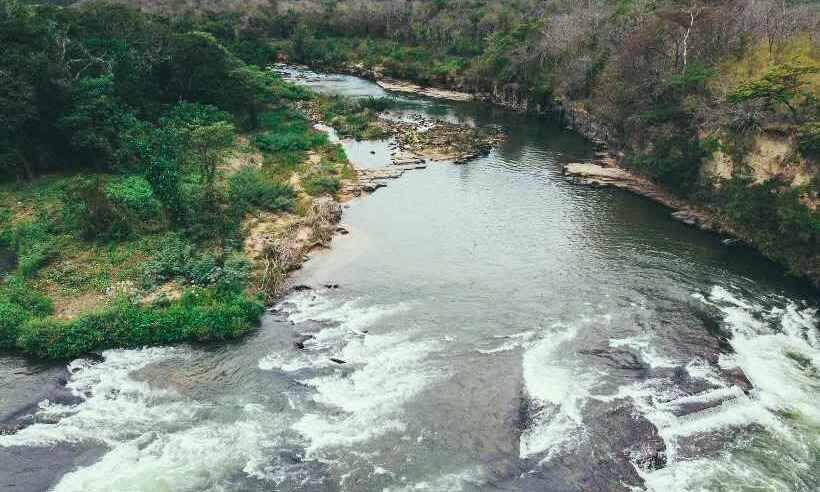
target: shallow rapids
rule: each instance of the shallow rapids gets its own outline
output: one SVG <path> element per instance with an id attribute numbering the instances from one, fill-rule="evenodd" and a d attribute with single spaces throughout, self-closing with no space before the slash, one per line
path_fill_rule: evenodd
<path id="1" fill-rule="evenodd" d="M 60 367 L 41 367 L 11 356 L 0 356 L 0 421 L 15 431 L 0 436 L 0 487 L 16 490 L 97 491 L 406 491 L 815 490 L 820 480 L 820 344 L 817 295 L 784 278 L 781 270 L 752 252 L 723 246 L 720 239 L 671 220 L 668 210 L 623 192 L 575 187 L 561 178 L 560 163 L 592 157 L 590 145 L 551 122 L 474 104 L 403 98 L 406 103 L 390 117 L 411 118 L 417 114 L 476 124 L 500 124 L 511 138 L 489 155 L 467 164 L 433 163 L 427 169 L 409 172 L 373 195 L 350 203 L 342 220 L 351 234 L 335 238 L 330 251 L 317 252 L 293 281 L 311 288 L 293 292 L 270 310 L 258 332 L 237 343 L 207 347 L 190 346 L 107 352 Z M 356 96 L 383 95 L 379 86 L 359 79 L 290 70 L 291 78 L 320 90 Z M 352 160 L 365 168 L 389 164 L 390 143 L 343 142 Z"/>

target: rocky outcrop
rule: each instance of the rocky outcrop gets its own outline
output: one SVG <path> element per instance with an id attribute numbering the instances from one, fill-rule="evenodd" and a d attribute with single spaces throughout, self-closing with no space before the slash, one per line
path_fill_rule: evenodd
<path id="1" fill-rule="evenodd" d="M 398 179 L 407 171 L 412 170 L 423 169 L 428 166 L 422 162 L 416 164 L 394 165 L 382 168 L 356 169 L 356 178 L 342 182 L 340 193 L 343 201 L 347 201 L 355 197 L 359 197 L 365 194 L 372 193 L 381 188 L 386 187 L 389 180 Z"/>
<path id="2" fill-rule="evenodd" d="M 474 94 L 432 87 L 425 87 L 409 82 L 386 78 L 376 80 L 377 84 L 384 89 L 389 91 L 415 94 L 436 99 L 442 99 L 456 101 L 469 101 L 474 100 L 476 96 Z"/>
<path id="3" fill-rule="evenodd" d="M 736 233 L 729 226 L 720 221 L 708 210 L 696 207 L 687 201 L 679 198 L 669 193 L 651 181 L 630 171 L 616 166 L 608 167 L 593 163 L 570 163 L 563 166 L 563 174 L 578 184 L 597 186 L 609 186 L 626 190 L 648 198 L 674 210 L 671 216 L 677 220 L 704 230 L 711 231 L 734 237 Z"/>
<path id="4" fill-rule="evenodd" d="M 604 146 L 612 142 L 612 135 L 608 128 L 593 115 L 583 107 L 581 103 L 570 101 L 562 101 L 558 110 L 565 124 L 570 128 L 600 146 Z"/>

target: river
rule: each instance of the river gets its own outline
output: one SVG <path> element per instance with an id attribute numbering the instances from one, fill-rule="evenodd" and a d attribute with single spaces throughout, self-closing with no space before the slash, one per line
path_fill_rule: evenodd
<path id="1" fill-rule="evenodd" d="M 501 124 L 510 139 L 486 157 L 461 165 L 440 162 L 407 174 L 371 196 L 348 203 L 342 220 L 351 233 L 334 239 L 331 250 L 316 253 L 294 280 L 313 289 L 291 293 L 265 317 L 259 331 L 239 342 L 211 347 L 188 346 L 105 351 L 100 358 L 73 361 L 66 367 L 42 367 L 13 356 L 0 356 L 0 418 L 31 423 L 15 433 L 0 436 L 0 486 L 10 490 L 101 491 L 401 491 L 816 490 L 820 478 L 820 350 L 816 294 L 785 278 L 781 269 L 751 251 L 724 246 L 719 238 L 672 220 L 667 209 L 621 191 L 578 187 L 563 180 L 560 163 L 592 157 L 592 147 L 581 138 L 549 121 L 478 104 L 402 98 L 408 104 L 394 116 L 426 115 L 474 124 Z M 297 81 L 326 92 L 360 96 L 384 94 L 376 84 L 349 76 L 330 76 L 294 71 Z M 344 144 L 358 166 L 386 165 L 388 142 Z"/>

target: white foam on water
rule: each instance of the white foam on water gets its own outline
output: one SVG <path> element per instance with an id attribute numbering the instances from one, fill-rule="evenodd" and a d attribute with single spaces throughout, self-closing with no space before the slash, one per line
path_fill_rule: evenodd
<path id="1" fill-rule="evenodd" d="M 585 373 L 561 360 L 561 349 L 564 344 L 574 338 L 577 332 L 577 327 L 555 325 L 552 332 L 545 335 L 539 340 L 532 343 L 523 355 L 523 378 L 527 392 L 533 404 L 541 407 L 535 414 L 530 416 L 530 422 L 520 437 L 519 448 L 519 457 L 526 458 L 546 453 L 543 461 L 547 461 L 559 453 L 573 448 L 585 437 L 585 428 L 582 417 L 582 410 L 596 382 L 589 373 Z"/>
<path id="2" fill-rule="evenodd" d="M 180 491 L 219 490 L 222 481 L 239 473 L 260 479 L 271 471 L 266 468 L 266 454 L 262 451 L 272 445 L 264 437 L 273 425 L 261 406 L 252 403 L 242 406 L 225 421 L 208 418 L 213 407 L 184 397 L 172 390 L 157 388 L 146 382 L 135 379 L 132 373 L 153 363 L 172 360 L 184 360 L 191 355 L 190 349 L 161 347 L 136 350 L 110 350 L 103 353 L 104 361 L 97 363 L 80 359 L 69 364 L 71 378 L 66 387 L 84 400 L 73 406 L 44 404 L 37 416 L 51 422 L 34 424 L 12 435 L 0 436 L 0 446 L 50 446 L 62 443 L 102 443 L 109 449 L 97 462 L 64 475 L 55 487 L 54 491 Z"/>
<path id="3" fill-rule="evenodd" d="M 320 359 L 300 351 L 291 351 L 288 353 L 281 353 L 277 352 L 269 354 L 258 361 L 258 368 L 265 371 L 280 370 L 286 372 L 296 372 L 303 369 L 310 368 L 315 368 L 323 366 L 329 366 L 333 364 L 329 359 L 323 358 Z"/>
<path id="4" fill-rule="evenodd" d="M 490 355 L 503 352 L 511 351 L 523 346 L 524 343 L 535 335 L 535 331 L 528 331 L 524 332 L 516 333 L 508 335 L 497 335 L 492 338 L 507 340 L 502 344 L 493 348 L 477 348 L 476 351 L 481 354 Z"/>
<path id="5" fill-rule="evenodd" d="M 308 321 L 328 322 L 334 325 L 315 333 L 314 338 L 306 341 L 305 346 L 314 345 L 318 348 L 329 346 L 336 342 L 343 341 L 351 334 L 358 335 L 364 334 L 366 329 L 385 318 L 409 310 L 411 305 L 407 302 L 385 305 L 367 305 L 364 299 L 356 299 L 349 301 L 339 301 L 311 292 L 301 292 L 293 295 L 280 305 L 282 309 L 286 311 L 290 320 L 297 324 Z"/>
<path id="6" fill-rule="evenodd" d="M 643 478 L 646 490 L 654 492 L 687 491 L 693 491 L 704 492 L 714 490 L 748 490 L 778 492 L 796 490 L 787 482 L 779 479 L 764 469 L 758 468 L 734 461 L 725 455 L 714 458 L 679 461 L 672 465 L 649 473 L 638 470 L 638 474 Z"/>
<path id="7" fill-rule="evenodd" d="M 155 423 L 192 419 L 197 411 L 196 407 L 182 400 L 171 390 L 152 389 L 148 383 L 133 379 L 129 374 L 152 363 L 175 357 L 186 357 L 185 349 L 165 348 L 147 348 L 142 350 L 111 350 L 103 353 L 105 360 L 100 363 L 79 359 L 71 363 L 68 368 L 72 375 L 66 386 L 74 395 L 84 399 L 77 405 L 54 405 L 47 402 L 42 403 L 38 416 L 49 423 L 38 423 L 25 428 L 13 435 L 0 436 L 0 446 L 44 446 L 60 443 L 72 443 L 87 440 L 100 441 L 108 445 L 115 445 L 124 439 L 155 430 Z"/>
<path id="8" fill-rule="evenodd" d="M 412 341 L 409 333 L 398 335 L 371 335 L 351 340 L 338 356 L 348 363 L 332 374 L 315 377 L 301 382 L 316 390 L 313 399 L 327 411 L 306 414 L 292 427 L 308 439 L 308 455 L 324 449 L 350 446 L 390 432 L 404 432 L 406 427 L 401 417 L 402 406 L 443 374 L 442 370 L 424 361 L 428 355 L 439 350 L 441 346 L 435 341 Z"/>
<path id="9" fill-rule="evenodd" d="M 648 364 L 651 368 L 659 368 L 676 367 L 678 363 L 658 352 L 653 342 L 653 337 L 647 334 L 621 339 L 610 339 L 609 342 L 610 347 L 617 348 L 626 347 L 634 350 L 638 352 L 644 362 Z"/>
<path id="10" fill-rule="evenodd" d="M 258 363 L 261 369 L 276 368 L 289 371 L 305 368 L 334 367 L 334 372 L 321 371 L 318 375 L 299 381 L 313 390 L 311 397 L 318 405 L 316 410 L 305 414 L 291 427 L 306 438 L 308 456 L 321 457 L 321 451 L 350 446 L 373 439 L 388 433 L 402 433 L 407 428 L 402 418 L 402 406 L 444 373 L 426 359 L 443 348 L 442 340 L 420 339 L 411 329 L 392 334 L 367 333 L 368 329 L 386 318 L 409 309 L 410 304 L 368 305 L 362 300 L 340 301 L 309 292 L 296 294 L 281 305 L 288 311 L 290 320 L 298 324 L 307 321 L 328 322 L 327 326 L 304 342 L 306 350 L 291 354 L 270 354 Z M 328 362 L 331 357 L 344 361 L 343 366 Z"/>
<path id="11" fill-rule="evenodd" d="M 480 471 L 476 468 L 469 468 L 461 472 L 455 473 L 446 473 L 432 479 L 415 482 L 404 486 L 383 488 L 383 492 L 456 492 L 465 490 L 465 486 L 470 485 L 469 490 L 474 490 L 482 487 L 486 485 L 484 481 L 480 479 Z"/>
<path id="12" fill-rule="evenodd" d="M 260 438 L 264 430 L 257 424 L 248 421 L 224 425 L 202 425 L 171 433 L 150 433 L 118 445 L 92 465 L 65 475 L 55 488 L 55 492 L 138 491 L 221 490 L 221 482 L 238 470 L 243 470 L 250 475 L 263 476 L 254 464 L 263 461 L 260 451 Z"/>
<path id="13" fill-rule="evenodd" d="M 260 370 L 280 370 L 286 372 L 295 372 L 303 369 L 325 367 L 333 364 L 328 357 L 339 357 L 334 353 L 329 355 L 321 351 L 341 349 L 353 335 L 360 337 L 366 335 L 365 330 L 385 318 L 408 310 L 410 305 L 406 303 L 387 305 L 366 305 L 363 300 L 337 301 L 312 292 L 293 294 L 277 307 L 288 313 L 289 320 L 297 324 L 309 321 L 326 322 L 330 325 L 316 333 L 311 333 L 312 337 L 303 342 L 308 351 L 288 350 L 284 352 L 278 351 L 267 355 L 257 362 Z"/>
<path id="14" fill-rule="evenodd" d="M 808 490 L 806 483 L 817 482 L 816 460 L 820 449 L 820 387 L 816 374 L 820 368 L 817 309 L 802 307 L 789 300 L 779 300 L 786 305 L 771 307 L 772 299 L 750 301 L 724 287 L 715 286 L 707 296 L 695 295 L 702 302 L 720 311 L 731 334 L 732 354 L 721 354 L 719 364 L 722 369 L 740 369 L 754 386 L 748 397 L 738 388 L 722 381 L 715 367 L 697 359 L 686 366 L 690 376 L 708 381 L 716 387 L 698 395 L 678 395 L 661 381 L 653 380 L 623 388 L 618 392 L 632 398 L 645 416 L 656 425 L 667 446 L 668 462 L 666 467 L 649 473 L 638 469 L 649 491 L 682 490 L 711 490 L 718 485 L 741 489 L 770 490 Z M 747 427 L 753 423 L 763 428 L 767 442 L 764 449 L 748 449 L 741 443 L 725 443 L 733 449 L 726 449 L 714 458 L 689 460 L 677 458 L 677 444 L 682 437 Z M 686 404 L 718 402 L 714 407 L 676 418 L 672 411 Z M 777 463 L 777 468 L 762 466 L 760 462 Z"/>

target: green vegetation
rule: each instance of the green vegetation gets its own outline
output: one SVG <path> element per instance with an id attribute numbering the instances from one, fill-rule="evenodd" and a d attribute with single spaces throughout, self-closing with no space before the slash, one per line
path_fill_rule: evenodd
<path id="1" fill-rule="evenodd" d="M 0 276 L 0 350 L 18 350 L 37 357 L 64 358 L 103 348 L 231 339 L 250 331 L 262 313 L 254 264 L 243 255 L 243 219 L 260 214 L 298 212 L 299 195 L 289 183 L 293 173 L 308 175 L 324 193 L 333 193 L 348 165 L 346 157 L 296 109 L 296 103 L 315 97 L 309 91 L 286 83 L 271 72 L 243 60 L 260 61 L 266 51 L 259 45 L 221 41 L 222 33 L 207 32 L 213 25 L 145 14 L 127 6 L 93 1 L 69 8 L 36 5 L 16 0 L 0 0 L 0 203 L 0 252 L 8 252 L 17 261 Z M 306 164 L 309 151 L 336 157 L 317 167 Z"/>
<path id="2" fill-rule="evenodd" d="M 249 298 L 240 291 L 198 288 L 189 290 L 177 301 L 167 306 L 143 306 L 126 299 L 117 299 L 108 307 L 99 311 L 88 313 L 71 320 L 62 320 L 51 318 L 31 318 L 21 324 L 17 330 L 16 345 L 24 352 L 38 357 L 60 359 L 76 357 L 93 350 L 115 347 L 136 347 L 177 343 L 183 341 L 197 341 L 201 342 L 231 339 L 246 333 L 255 326 L 264 309 L 261 302 Z"/>
<path id="3" fill-rule="evenodd" d="M 759 184 L 752 183 L 750 179 L 737 177 L 727 183 L 722 191 L 727 215 L 744 236 L 750 238 L 759 249 L 769 256 L 789 266 L 796 272 L 808 272 L 820 267 L 820 258 L 809 256 L 806 252 L 817 252 L 820 247 L 820 222 L 817 215 L 801 202 L 801 189 L 791 187 L 777 179 L 771 179 Z"/>
<path id="4" fill-rule="evenodd" d="M 608 138 L 624 149 L 627 164 L 679 194 L 718 209 L 743 236 L 796 272 L 820 279 L 818 197 L 820 51 L 815 33 L 820 9 L 809 0 L 744 2 L 594 0 L 587 2 L 516 0 L 509 2 L 482 0 L 422 1 L 281 0 L 277 2 L 233 2 L 225 8 L 180 8 L 185 2 L 158 2 L 159 9 L 150 15 L 122 3 L 82 2 L 69 8 L 16 0 L 0 0 L 0 253 L 16 259 L 0 279 L 0 348 L 53 358 L 69 357 L 98 348 L 232 338 L 248 331 L 260 314 L 252 266 L 243 255 L 243 219 L 277 214 L 297 214 L 309 209 L 310 197 L 337 193 L 342 179 L 352 176 L 343 150 L 312 128 L 303 111 L 330 123 L 340 135 L 363 139 L 385 135 L 375 115 L 396 105 L 394 100 L 321 97 L 286 82 L 264 67 L 282 58 L 324 68 L 358 71 L 488 94 L 507 103 L 543 109 L 570 102 L 607 127 Z M 780 164 L 794 174 L 770 179 L 755 173 L 753 154 L 765 138 L 780 138 L 790 150 Z M 718 154 L 728 157 L 732 179 L 705 179 L 701 164 Z"/>
<path id="5" fill-rule="evenodd" d="M 353 100 L 339 96 L 321 96 L 312 101 L 311 107 L 322 119 L 332 125 L 340 137 L 352 137 L 358 140 L 376 139 L 384 137 L 389 133 L 377 122 L 377 113 L 396 107 L 398 103 L 395 99 L 385 97 L 379 98 L 368 98 Z"/>
<path id="6" fill-rule="evenodd" d="M 415 1 L 283 0 L 259 17 L 259 23 L 269 25 L 274 41 L 247 29 L 232 36 L 268 45 L 280 57 L 322 68 L 398 78 L 485 94 L 518 107 L 548 109 L 567 102 L 589 113 L 592 119 L 606 127 L 607 139 L 621 147 L 627 156 L 624 163 L 684 197 L 715 208 L 749 240 L 799 274 L 819 279 L 817 238 L 818 141 L 820 49 L 815 33 L 820 17 L 818 4 L 807 0 L 747 2 L 593 0 L 588 2 L 516 0 L 508 3 L 483 0 Z M 763 194 L 765 173 L 750 168 L 766 139 L 781 139 L 794 151 L 780 162 L 790 174 Z M 330 100 L 321 104 L 320 113 L 345 136 L 367 136 L 366 115 Z M 719 154 L 730 159 L 732 179 L 727 184 L 703 174 L 703 164 Z M 228 24 L 229 13 L 213 12 L 206 15 L 210 26 Z M 755 228 L 744 226 L 764 211 L 776 219 L 759 222 Z"/>

